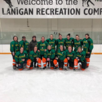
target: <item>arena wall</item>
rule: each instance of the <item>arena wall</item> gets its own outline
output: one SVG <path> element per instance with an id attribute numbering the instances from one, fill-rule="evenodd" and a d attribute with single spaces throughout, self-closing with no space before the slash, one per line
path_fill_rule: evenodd
<path id="1" fill-rule="evenodd" d="M 0 53 L 9 53 L 9 44 L 12 40 L 12 37 L 15 35 L 17 35 L 20 41 L 22 36 L 24 35 L 26 36 L 28 41 L 31 41 L 32 36 L 34 35 L 38 36 L 37 37 L 38 42 L 41 38 L 41 36 L 45 36 L 45 38 L 47 38 L 51 35 L 49 34 L 54 34 L 54 36 L 57 40 L 59 31 L 65 38 L 68 33 L 71 33 L 71 36 L 74 37 L 75 37 L 76 34 L 79 34 L 80 38 L 84 38 L 85 34 L 85 33 L 89 33 L 91 38 L 92 38 L 94 42 L 94 46 L 93 53 L 102 53 L 102 19 L 0 19 Z"/>

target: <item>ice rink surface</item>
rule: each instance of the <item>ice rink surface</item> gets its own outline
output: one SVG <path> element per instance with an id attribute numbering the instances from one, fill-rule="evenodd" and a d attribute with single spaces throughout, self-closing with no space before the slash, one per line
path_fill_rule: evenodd
<path id="1" fill-rule="evenodd" d="M 71 70 L 64 71 L 56 70 L 52 70 L 48 69 L 44 70 L 35 69 L 31 70 L 15 71 L 12 68 L 12 59 L 11 55 L 0 55 L 0 102 L 102 102 L 102 55 L 92 55 L 91 60 L 90 67 L 84 71 L 79 70 L 75 71 Z"/>

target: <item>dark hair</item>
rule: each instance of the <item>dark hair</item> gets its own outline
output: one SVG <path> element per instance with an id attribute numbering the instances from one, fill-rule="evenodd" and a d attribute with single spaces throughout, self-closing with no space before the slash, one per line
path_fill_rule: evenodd
<path id="1" fill-rule="evenodd" d="M 88 32 L 87 34 L 84 34 L 88 36 L 89 36 Z"/>
<path id="2" fill-rule="evenodd" d="M 75 35 L 79 37 L 79 35 L 77 34 Z"/>
<path id="3" fill-rule="evenodd" d="M 36 36 L 32 36 L 32 38 L 36 38 Z"/>
<path id="4" fill-rule="evenodd" d="M 70 33 L 66 35 L 68 36 L 72 35 L 70 34 Z"/>
<path id="5" fill-rule="evenodd" d="M 22 38 L 27 38 L 24 36 L 22 36 Z"/>
<path id="6" fill-rule="evenodd" d="M 58 34 L 62 36 L 60 33 Z"/>

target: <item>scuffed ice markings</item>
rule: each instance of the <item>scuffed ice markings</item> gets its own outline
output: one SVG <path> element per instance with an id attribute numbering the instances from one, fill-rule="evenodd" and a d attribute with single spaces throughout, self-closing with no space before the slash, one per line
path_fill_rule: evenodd
<path id="1" fill-rule="evenodd" d="M 75 71 L 71 70 L 66 71 L 54 70 L 47 69 L 45 70 L 39 70 L 35 69 L 30 71 L 25 70 L 23 71 L 16 71 L 12 70 L 12 59 L 11 55 L 0 55 L 0 98 L 0 102 L 102 102 L 102 61 L 101 63 L 102 56 L 100 56 L 92 55 L 91 60 L 90 66 L 87 70 L 83 71 L 79 70 Z M 6 64 L 5 62 L 6 60 Z"/>

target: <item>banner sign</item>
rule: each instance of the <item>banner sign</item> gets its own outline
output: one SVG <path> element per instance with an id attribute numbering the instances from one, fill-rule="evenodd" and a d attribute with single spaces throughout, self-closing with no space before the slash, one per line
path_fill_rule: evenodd
<path id="1" fill-rule="evenodd" d="M 0 0 L 0 18 L 102 18 L 102 0 Z"/>

